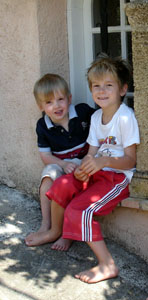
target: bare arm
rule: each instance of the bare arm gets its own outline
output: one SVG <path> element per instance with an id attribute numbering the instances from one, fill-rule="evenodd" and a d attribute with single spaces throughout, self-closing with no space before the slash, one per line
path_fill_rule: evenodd
<path id="1" fill-rule="evenodd" d="M 124 149 L 124 156 L 120 157 L 106 157 L 108 156 L 100 157 L 96 157 L 96 158 L 90 154 L 88 157 L 87 161 L 82 162 L 81 169 L 84 173 L 91 175 L 92 175 L 96 172 L 105 167 L 113 168 L 117 169 L 126 170 L 130 169 L 134 167 L 136 163 L 136 145 L 134 144 Z"/>
<path id="2" fill-rule="evenodd" d="M 89 149 L 87 154 L 86 157 L 89 155 L 95 156 L 97 154 L 98 148 L 98 147 L 93 146 L 89 145 Z"/>
<path id="3" fill-rule="evenodd" d="M 40 152 L 40 156 L 42 161 L 45 165 L 52 164 L 57 164 L 62 167 L 65 173 L 67 174 L 72 172 L 77 166 L 75 163 L 65 161 L 58 158 L 53 155 L 49 152 Z"/>
<path id="4" fill-rule="evenodd" d="M 52 164 L 57 164 L 61 166 L 62 167 L 63 167 L 63 163 L 62 165 L 63 161 L 62 160 L 56 157 L 49 152 L 40 152 L 40 156 L 42 161 L 45 165 Z"/>
<path id="5" fill-rule="evenodd" d="M 109 167 L 117 169 L 127 170 L 132 168 L 135 167 L 136 163 L 136 144 L 134 144 L 126 148 L 124 148 L 124 156 L 122 157 L 108 157 L 107 156 L 108 160 L 106 160 L 106 166 Z"/>

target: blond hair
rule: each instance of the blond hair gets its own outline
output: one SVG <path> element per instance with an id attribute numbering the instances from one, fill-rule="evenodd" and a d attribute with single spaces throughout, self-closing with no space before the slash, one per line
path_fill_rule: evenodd
<path id="1" fill-rule="evenodd" d="M 33 92 L 37 103 L 39 105 L 43 102 L 47 102 L 51 96 L 52 97 L 55 94 L 53 93 L 60 91 L 63 95 L 69 97 L 70 95 L 70 91 L 67 82 L 60 76 L 56 74 L 46 74 L 36 82 L 34 88 Z"/>
<path id="2" fill-rule="evenodd" d="M 111 73 L 118 82 L 119 86 L 122 87 L 123 87 L 124 84 L 129 84 L 131 77 L 131 68 L 129 64 L 124 60 L 120 57 L 115 58 L 111 58 L 105 54 L 102 54 L 93 62 L 87 72 L 87 78 L 90 90 L 92 89 L 92 82 L 95 78 L 95 80 L 100 77 L 102 77 L 107 73 Z"/>

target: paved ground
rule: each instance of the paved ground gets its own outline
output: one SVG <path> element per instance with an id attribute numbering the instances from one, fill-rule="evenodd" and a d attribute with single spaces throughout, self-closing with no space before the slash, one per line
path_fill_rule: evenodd
<path id="1" fill-rule="evenodd" d="M 127 251 L 121 246 L 109 240 L 105 240 L 120 270 L 120 274 L 117 278 L 91 285 L 84 283 L 74 278 L 74 274 L 80 271 L 95 265 L 96 260 L 89 248 L 86 244 L 78 242 L 74 243 L 68 252 L 59 252 L 50 249 L 50 244 L 38 247 L 29 248 L 25 246 L 24 239 L 26 234 L 37 229 L 40 222 L 40 213 L 39 204 L 32 198 L 14 189 L 11 189 L 5 186 L 0 186 L 0 219 L 1 223 L 0 232 L 0 239 L 1 243 L 0 250 L 0 275 L 1 281 L 0 296 L 0 300 L 76 300 L 80 299 L 97 300 L 145 300 L 148 296 L 148 271 L 147 264 L 143 260 Z"/>

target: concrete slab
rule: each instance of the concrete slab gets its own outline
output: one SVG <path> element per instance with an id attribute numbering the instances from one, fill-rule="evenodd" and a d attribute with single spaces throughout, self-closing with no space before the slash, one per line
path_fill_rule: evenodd
<path id="1" fill-rule="evenodd" d="M 0 275 L 1 281 L 0 296 L 0 300 L 64 300 L 76 300 L 80 299 L 97 300 L 145 300 L 148 296 L 148 270 L 146 262 L 140 258 L 129 252 L 120 245 L 110 240 L 106 240 L 108 246 L 120 270 L 120 274 L 117 278 L 90 285 L 82 282 L 74 278 L 74 274 L 80 271 L 95 265 L 96 259 L 89 248 L 85 243 L 74 242 L 68 252 L 59 252 L 50 249 L 50 244 L 37 247 L 27 248 L 24 242 L 24 237 L 31 231 L 35 231 L 39 226 L 41 218 L 39 203 L 31 197 L 26 195 L 21 192 L 2 185 L 0 188 L 0 220 L 1 224 L 0 231 L 0 239 L 1 243 L 0 250 Z"/>

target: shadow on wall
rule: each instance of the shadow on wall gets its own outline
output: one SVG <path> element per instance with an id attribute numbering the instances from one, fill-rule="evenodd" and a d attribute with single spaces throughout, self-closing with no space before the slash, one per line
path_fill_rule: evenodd
<path id="1" fill-rule="evenodd" d="M 82 270 L 89 269 L 97 263 L 96 259 L 93 255 L 86 243 L 74 242 L 72 246 L 68 252 L 59 252 L 50 249 L 50 243 L 39 247 L 27 247 L 24 242 L 25 236 L 31 231 L 36 231 L 40 224 L 41 216 L 39 204 L 34 199 L 6 186 L 0 186 L 0 214 L 1 226 L 0 230 L 1 252 L 0 258 L 1 262 L 1 291 L 6 295 L 11 295 L 11 299 L 26 299 L 31 300 L 64 299 L 68 300 L 73 299 L 86 299 L 93 300 L 97 299 L 102 300 L 106 299 L 111 300 L 115 299 L 126 300 L 130 299 L 135 300 L 142 300 L 146 299 L 146 283 L 142 281 L 145 264 L 142 260 L 137 260 L 136 256 L 129 254 L 121 247 L 110 241 L 107 241 L 108 246 L 122 272 L 118 278 L 91 285 L 83 283 L 74 278 L 74 274 Z M 131 260 L 138 269 L 139 287 L 137 281 L 137 269 L 130 268 L 130 262 Z M 134 257 L 135 262 L 132 261 Z M 141 283 L 143 282 L 143 287 Z"/>

